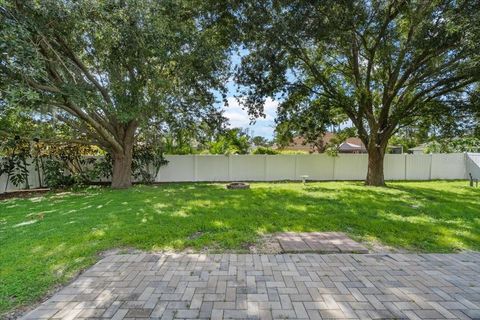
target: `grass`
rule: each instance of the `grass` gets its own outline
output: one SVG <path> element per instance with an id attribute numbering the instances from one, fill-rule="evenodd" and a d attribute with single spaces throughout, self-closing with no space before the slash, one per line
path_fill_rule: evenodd
<path id="1" fill-rule="evenodd" d="M 12 199 L 0 201 L 0 314 L 38 300 L 56 285 L 64 283 L 81 270 L 93 264 L 98 258 L 98 253 L 109 248 L 128 247 L 151 250 L 195 248 L 199 250 L 206 247 L 216 250 L 243 249 L 246 244 L 254 242 L 261 234 L 282 231 L 343 231 L 358 240 L 375 241 L 394 247 L 423 252 L 448 252 L 480 249 L 480 189 L 469 188 L 465 181 L 449 182 L 438 181 L 434 182 L 391 182 L 388 188 L 368 188 L 354 182 L 332 182 L 303 184 L 295 183 L 254 183 L 251 190 L 225 190 L 221 184 L 169 184 L 153 186 L 137 186 L 129 190 L 91 189 L 69 194 L 56 194 L 27 199 Z"/>

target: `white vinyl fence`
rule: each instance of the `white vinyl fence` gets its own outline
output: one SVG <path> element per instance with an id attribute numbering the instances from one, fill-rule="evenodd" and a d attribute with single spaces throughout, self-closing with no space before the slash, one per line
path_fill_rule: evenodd
<path id="1" fill-rule="evenodd" d="M 480 179 L 480 153 L 469 153 L 470 154 L 467 154 L 466 164 L 467 176 L 470 172 L 472 174 L 473 178 Z"/>
<path id="2" fill-rule="evenodd" d="M 156 180 L 157 182 L 220 181 L 267 181 L 300 180 L 302 175 L 308 175 L 309 180 L 364 180 L 367 172 L 367 154 L 341 154 L 337 157 L 332 157 L 325 154 L 311 155 L 232 155 L 228 156 L 220 155 L 170 155 L 166 157 L 169 162 L 167 166 L 161 168 Z M 420 180 L 443 179 L 466 179 L 470 171 L 475 177 L 480 177 L 480 154 L 453 153 L 455 154 L 395 155 L 391 154 L 385 155 L 385 179 L 390 180 Z M 38 175 L 32 166 L 29 178 L 30 187 L 38 187 Z M 0 194 L 5 189 L 6 176 L 1 176 L 0 181 Z M 24 186 L 14 187 L 10 182 L 8 190 L 22 189 Z"/>
<path id="3" fill-rule="evenodd" d="M 193 181 L 267 181 L 300 180 L 302 175 L 308 175 L 310 180 L 362 180 L 366 178 L 368 156 L 364 154 L 341 154 L 337 157 L 331 157 L 325 154 L 310 155 L 233 155 L 229 156 L 215 155 L 173 155 L 165 157 L 170 161 L 167 166 L 161 168 L 156 182 Z M 466 179 L 466 154 L 457 153 L 455 154 L 400 155 L 385 155 L 385 179 L 390 180 L 419 180 L 442 179 Z"/>

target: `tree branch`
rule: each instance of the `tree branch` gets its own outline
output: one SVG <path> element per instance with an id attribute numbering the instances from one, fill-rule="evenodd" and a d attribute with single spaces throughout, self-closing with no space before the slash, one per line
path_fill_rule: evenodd
<path id="1" fill-rule="evenodd" d="M 64 97 L 64 104 L 58 106 L 73 115 L 83 120 L 95 129 L 96 132 L 110 145 L 111 145 L 114 150 L 118 152 L 123 152 L 123 145 L 119 144 L 111 132 L 110 132 L 89 115 L 86 113 L 73 103 L 69 101 L 67 97 Z"/>
<path id="2" fill-rule="evenodd" d="M 62 38 L 56 33 L 56 39 L 61 45 L 64 49 L 68 56 L 93 84 L 99 91 L 107 104 L 109 104 L 113 106 L 113 102 L 105 88 L 100 84 L 90 72 L 83 62 L 78 58 Z"/>

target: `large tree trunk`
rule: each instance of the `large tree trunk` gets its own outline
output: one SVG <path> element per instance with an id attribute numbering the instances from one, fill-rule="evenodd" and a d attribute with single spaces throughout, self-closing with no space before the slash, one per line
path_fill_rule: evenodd
<path id="1" fill-rule="evenodd" d="M 122 127 L 120 127 L 116 130 L 122 133 L 121 134 L 117 141 L 119 141 L 122 147 L 120 151 L 119 149 L 114 150 L 112 155 L 113 165 L 112 180 L 111 187 L 118 189 L 129 188 L 132 184 L 132 164 L 134 139 L 135 131 L 137 127 L 136 121 L 131 121 Z"/>
<path id="2" fill-rule="evenodd" d="M 113 163 L 113 167 L 111 187 L 119 189 L 124 188 L 129 188 L 132 184 L 132 168 L 131 170 L 132 162 L 132 155 L 133 149 L 131 144 L 129 147 L 125 146 L 124 152 L 117 152 L 113 153 L 112 157 Z"/>
<path id="3" fill-rule="evenodd" d="M 385 147 L 374 145 L 368 147 L 368 170 L 366 179 L 365 184 L 369 186 L 385 186 L 384 173 L 384 163 Z"/>

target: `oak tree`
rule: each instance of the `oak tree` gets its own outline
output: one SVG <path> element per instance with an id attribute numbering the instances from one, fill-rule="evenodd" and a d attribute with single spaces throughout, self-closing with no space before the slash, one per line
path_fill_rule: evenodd
<path id="1" fill-rule="evenodd" d="M 162 126 L 179 126 L 218 116 L 214 103 L 224 88 L 228 74 L 228 38 L 220 23 L 225 18 L 212 9 L 214 2 L 190 0 L 136 1 L 131 0 L 33 1 L 0 0 L 0 79 L 1 99 L 11 107 L 28 108 L 51 116 L 74 128 L 76 142 L 98 145 L 112 155 L 113 163 L 112 187 L 125 188 L 131 185 L 132 150 L 135 140 L 141 129 L 153 122 Z"/>
<path id="2" fill-rule="evenodd" d="M 241 22 L 246 54 L 236 77 L 247 97 L 243 100 L 253 116 L 261 115 L 263 102 L 267 96 L 281 100 L 279 112 L 284 118 L 306 116 L 305 126 L 323 128 L 335 123 L 331 116 L 340 115 L 348 116 L 368 150 L 368 173 L 366 179 L 366 185 L 384 186 L 383 160 L 388 142 L 399 128 L 409 125 L 419 117 L 428 116 L 437 105 L 447 99 L 461 100 L 465 98 L 465 92 L 480 80 L 480 3 L 476 0 L 421 0 L 417 1 L 393 0 L 316 1 L 270 0 L 266 1 L 245 1 L 239 6 L 237 15 Z"/>

